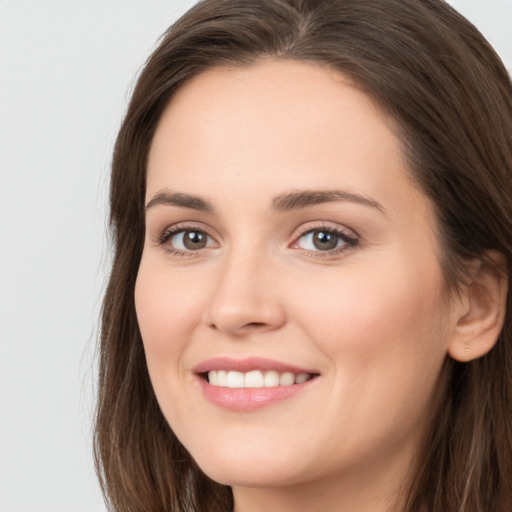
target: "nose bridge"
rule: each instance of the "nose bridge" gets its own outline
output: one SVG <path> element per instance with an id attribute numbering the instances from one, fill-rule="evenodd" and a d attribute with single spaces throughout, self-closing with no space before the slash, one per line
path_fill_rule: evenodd
<path id="1" fill-rule="evenodd" d="M 272 330 L 281 326 L 284 321 L 284 313 L 283 306 L 278 299 L 275 288 L 272 284 L 276 278 L 276 269 L 271 257 L 262 250 L 251 250 L 251 244 L 242 244 L 226 252 L 218 267 L 219 272 L 209 299 L 206 321 L 210 327 L 232 335 L 240 335 L 257 330 Z"/>

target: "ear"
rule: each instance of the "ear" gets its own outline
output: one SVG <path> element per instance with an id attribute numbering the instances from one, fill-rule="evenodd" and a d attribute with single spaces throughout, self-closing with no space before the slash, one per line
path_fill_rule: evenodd
<path id="1" fill-rule="evenodd" d="M 467 362 L 481 357 L 491 350 L 496 343 L 504 323 L 508 288 L 508 278 L 505 272 L 506 266 L 506 260 L 502 253 L 495 251 L 488 251 L 476 265 L 471 275 L 471 281 L 461 292 L 461 306 L 455 327 L 455 331 L 449 343 L 448 352 L 453 359 L 463 362 Z"/>

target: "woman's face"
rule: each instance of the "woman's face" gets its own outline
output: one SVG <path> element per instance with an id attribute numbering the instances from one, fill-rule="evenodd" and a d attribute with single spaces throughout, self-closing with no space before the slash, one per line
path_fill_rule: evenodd
<path id="1" fill-rule="evenodd" d="M 393 125 L 365 94 L 352 87 L 343 75 L 312 64 L 270 59 L 247 68 L 216 68 L 200 74 L 180 89 L 161 118 L 149 155 L 146 204 L 146 238 L 135 291 L 136 308 L 150 375 L 159 404 L 171 428 L 207 475 L 236 489 L 292 486 L 331 480 L 361 479 L 372 485 L 404 478 L 429 419 L 455 318 L 446 301 L 433 213 L 428 200 L 411 181 Z"/>

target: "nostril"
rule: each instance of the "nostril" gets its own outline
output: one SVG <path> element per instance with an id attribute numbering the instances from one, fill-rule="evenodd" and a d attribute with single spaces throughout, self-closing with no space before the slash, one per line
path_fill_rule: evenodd
<path id="1" fill-rule="evenodd" d="M 258 328 L 265 327 L 266 325 L 265 323 L 261 322 L 249 322 L 251 323 L 247 323 L 244 327 L 249 328 Z"/>
<path id="2" fill-rule="evenodd" d="M 264 322 L 250 322 L 243 324 L 235 329 L 228 329 L 231 330 L 237 330 L 240 334 L 245 333 L 252 331 L 260 331 L 266 329 L 268 326 L 268 324 Z M 214 330 L 224 330 L 214 323 L 209 323 L 209 327 Z"/>

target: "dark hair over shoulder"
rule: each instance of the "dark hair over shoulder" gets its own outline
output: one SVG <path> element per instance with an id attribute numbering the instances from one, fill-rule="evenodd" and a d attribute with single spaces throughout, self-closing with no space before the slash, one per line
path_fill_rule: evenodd
<path id="1" fill-rule="evenodd" d="M 512 264 L 512 87 L 509 76 L 492 48 L 472 25 L 442 0 L 205 0 L 197 4 L 166 32 L 140 74 L 116 142 L 112 171 L 110 201 L 114 259 L 103 307 L 95 448 L 96 462 L 105 496 L 112 510 L 120 512 L 225 512 L 233 507 L 230 489 L 213 482 L 201 472 L 170 429 L 159 408 L 150 383 L 134 307 L 134 287 L 143 247 L 145 182 L 148 151 L 161 114 L 176 90 L 192 77 L 213 66 L 247 66 L 262 58 L 293 59 L 329 66 L 347 76 L 397 122 L 413 179 L 434 204 L 442 247 L 441 262 L 449 289 L 464 281 L 464 261 L 483 257 L 486 251 L 497 250 Z M 446 359 L 446 388 L 409 489 L 406 512 L 509 512 L 512 508 L 512 305 L 509 293 L 505 325 L 495 348 L 483 357 L 466 364 Z"/>

